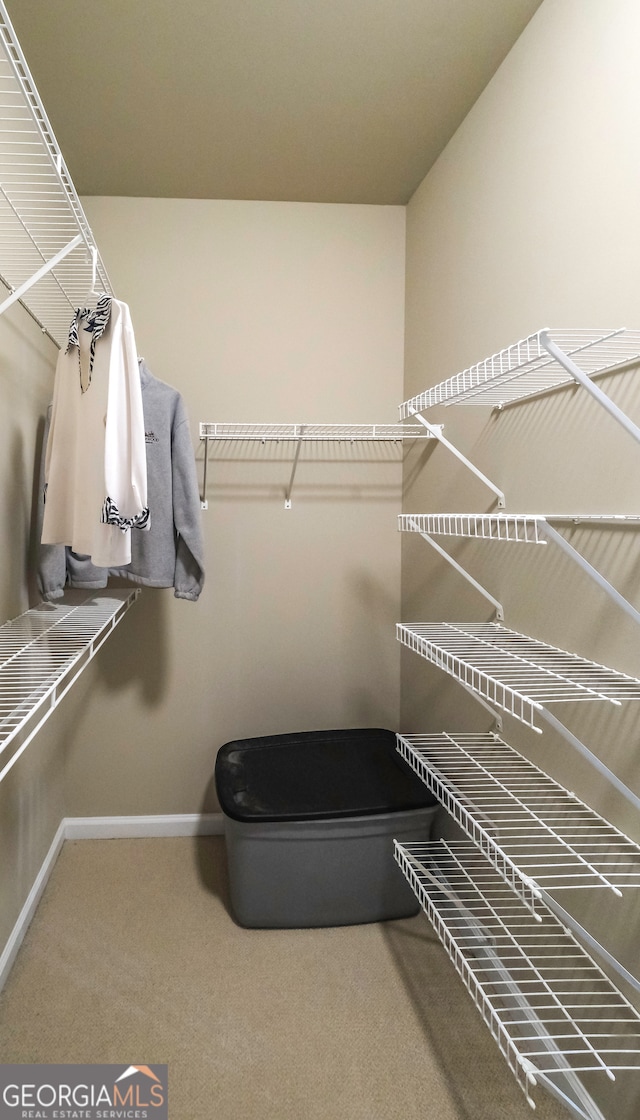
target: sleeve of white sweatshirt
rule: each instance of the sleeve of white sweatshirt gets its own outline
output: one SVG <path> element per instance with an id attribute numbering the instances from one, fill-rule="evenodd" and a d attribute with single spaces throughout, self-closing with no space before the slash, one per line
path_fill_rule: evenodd
<path id="1" fill-rule="evenodd" d="M 122 529 L 148 527 L 146 447 L 141 390 L 135 339 L 128 306 L 114 299 L 113 304 L 118 314 L 112 314 L 112 325 L 107 413 L 105 424 L 105 480 L 106 496 L 102 519 L 105 523 L 118 525 Z"/>

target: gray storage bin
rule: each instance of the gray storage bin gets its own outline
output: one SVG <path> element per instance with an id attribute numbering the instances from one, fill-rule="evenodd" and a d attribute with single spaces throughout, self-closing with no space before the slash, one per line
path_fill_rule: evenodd
<path id="1" fill-rule="evenodd" d="M 236 741 L 221 747 L 216 764 L 216 786 L 224 817 L 232 912 L 238 923 L 246 927 L 281 928 L 354 924 L 407 917 L 418 913 L 418 902 L 393 859 L 393 841 L 418 842 L 428 839 L 436 809 L 436 800 L 396 752 L 394 733 L 381 729 L 357 729 L 275 736 Z"/>

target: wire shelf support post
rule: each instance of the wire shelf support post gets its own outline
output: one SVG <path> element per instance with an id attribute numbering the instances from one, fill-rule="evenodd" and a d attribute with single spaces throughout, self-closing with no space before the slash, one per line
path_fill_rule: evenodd
<path id="1" fill-rule="evenodd" d="M 503 508 L 505 504 L 505 493 L 476 467 L 463 453 L 444 437 L 443 430 L 443 425 L 431 425 L 415 408 L 409 408 L 407 415 L 413 417 L 422 424 L 432 437 L 436 439 L 452 454 L 494 494 L 499 508 Z"/>
<path id="2" fill-rule="evenodd" d="M 541 330 L 540 335 L 540 343 L 548 352 L 575 380 L 581 386 L 640 444 L 640 428 L 605 394 L 553 340 L 547 330 Z"/>
<path id="3" fill-rule="evenodd" d="M 296 473 L 298 465 L 302 442 L 304 436 L 305 426 L 301 424 L 299 433 L 288 487 L 285 494 L 284 509 L 288 510 L 292 508 L 292 501 L 291 497 Z"/>
<path id="4" fill-rule="evenodd" d="M 640 624 L 640 612 L 623 596 L 617 591 L 615 587 L 574 548 L 561 533 L 557 531 L 547 518 L 540 519 L 540 527 L 543 534 L 551 541 L 558 545 L 565 553 L 575 563 L 635 622 Z"/>
<path id="5" fill-rule="evenodd" d="M 640 798 L 596 755 L 579 739 L 546 707 L 542 706 L 540 710 L 545 721 L 552 727 L 573 747 L 586 758 L 589 763 L 638 811 L 640 811 Z"/>
<path id="6" fill-rule="evenodd" d="M 461 565 L 435 541 L 430 534 L 420 529 L 417 523 L 408 516 L 407 522 L 424 540 L 464 578 L 486 599 L 492 604 L 495 610 L 495 616 L 498 621 L 504 621 L 504 612 L 502 604 Z"/>
<path id="7" fill-rule="evenodd" d="M 201 496 L 201 510 L 208 510 L 207 488 L 208 472 L 209 450 L 209 439 L 201 437 L 201 442 L 204 442 L 203 480 Z"/>

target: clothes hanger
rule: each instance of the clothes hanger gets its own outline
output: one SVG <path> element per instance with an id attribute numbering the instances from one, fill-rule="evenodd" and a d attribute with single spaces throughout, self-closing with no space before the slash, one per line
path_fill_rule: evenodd
<path id="1" fill-rule="evenodd" d="M 91 287 L 85 297 L 85 306 L 107 294 L 102 290 L 97 287 L 97 269 L 98 251 L 95 246 L 90 246 L 92 262 L 92 280 Z"/>
<path id="2" fill-rule="evenodd" d="M 103 332 L 110 316 L 110 298 L 107 293 L 97 288 L 97 269 L 98 251 L 95 246 L 89 246 L 92 263 L 92 282 L 91 287 L 84 297 L 83 305 L 78 307 L 70 328 L 69 341 L 77 347 L 81 393 L 85 393 L 89 389 L 91 382 L 96 342 Z M 79 324 L 80 320 L 87 320 L 89 325 L 83 329 L 91 332 L 90 356 L 88 374 L 84 374 L 81 350 Z M 106 304 L 101 305 L 101 300 L 106 300 Z"/>

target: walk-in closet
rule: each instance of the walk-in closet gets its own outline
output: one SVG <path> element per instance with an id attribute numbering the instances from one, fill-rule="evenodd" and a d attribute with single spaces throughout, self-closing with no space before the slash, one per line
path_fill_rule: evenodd
<path id="1" fill-rule="evenodd" d="M 633 0 L 442 0 L 184 1 L 0 0 L 0 547 L 0 1118 L 149 1117 L 166 1120 L 526 1120 L 637 1120 L 640 1107 L 640 522 L 639 11 Z"/>

